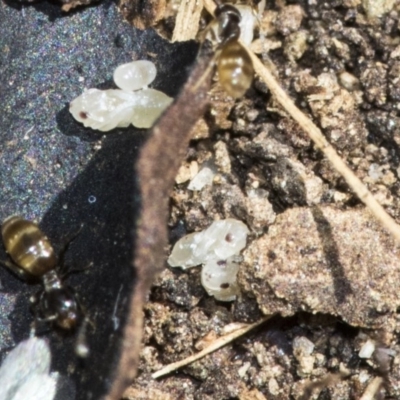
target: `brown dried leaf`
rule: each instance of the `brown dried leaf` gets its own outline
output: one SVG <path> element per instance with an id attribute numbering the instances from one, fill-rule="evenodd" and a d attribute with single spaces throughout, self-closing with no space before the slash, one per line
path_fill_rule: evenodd
<path id="1" fill-rule="evenodd" d="M 142 149 L 136 168 L 139 180 L 142 204 L 141 217 L 137 224 L 133 263 L 137 277 L 137 283 L 130 300 L 130 313 L 124 330 L 123 353 L 116 371 L 116 377 L 106 399 L 118 399 L 134 378 L 136 373 L 142 335 L 143 315 L 142 309 L 155 275 L 163 269 L 165 261 L 165 250 L 167 243 L 167 222 L 169 211 L 169 198 L 176 174 L 183 159 L 191 136 L 191 129 L 204 112 L 208 100 L 207 93 L 210 83 L 209 73 L 204 77 L 212 57 L 212 51 L 203 47 L 190 76 L 183 89 L 174 102 L 150 132 L 149 139 Z"/>

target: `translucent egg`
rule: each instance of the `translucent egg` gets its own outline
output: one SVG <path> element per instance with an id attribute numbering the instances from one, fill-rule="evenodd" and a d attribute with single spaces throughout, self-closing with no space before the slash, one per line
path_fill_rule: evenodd
<path id="1" fill-rule="evenodd" d="M 233 219 L 227 219 L 223 220 L 215 221 L 203 232 L 202 240 L 196 244 L 196 246 L 193 250 L 196 254 L 198 258 L 202 258 L 202 264 L 211 259 L 225 260 L 231 256 L 239 254 L 241 250 L 245 247 L 247 235 L 249 231 L 245 224 L 240 221 Z"/>
<path id="2" fill-rule="evenodd" d="M 125 91 L 130 92 L 138 90 L 147 87 L 155 79 L 157 72 L 155 65 L 151 61 L 143 60 L 138 60 L 118 66 L 114 72 L 113 77 L 115 84 L 121 89 Z"/>

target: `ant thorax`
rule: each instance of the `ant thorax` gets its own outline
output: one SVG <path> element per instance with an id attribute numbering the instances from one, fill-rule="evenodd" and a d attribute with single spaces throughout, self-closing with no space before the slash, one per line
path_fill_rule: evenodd
<path id="1" fill-rule="evenodd" d="M 62 289 L 63 286 L 61 281 L 56 271 L 55 270 L 51 270 L 42 276 L 42 280 L 45 293 L 46 292 L 48 292 L 52 290 Z"/>
<path id="2" fill-rule="evenodd" d="M 52 321 L 61 328 L 69 330 L 75 328 L 81 321 L 82 314 L 74 291 L 68 286 L 63 284 L 55 270 L 49 272 L 42 277 L 43 289 L 39 294 L 39 296 L 34 299 L 33 304 L 40 318 L 44 321 Z"/>
<path id="3" fill-rule="evenodd" d="M 223 6 L 217 7 L 215 13 L 216 21 L 218 24 L 218 33 L 219 39 L 222 44 L 227 42 L 231 40 L 238 40 L 241 34 L 241 30 L 239 25 L 241 20 L 241 15 L 238 9 L 233 6 L 228 4 L 224 4 Z"/>

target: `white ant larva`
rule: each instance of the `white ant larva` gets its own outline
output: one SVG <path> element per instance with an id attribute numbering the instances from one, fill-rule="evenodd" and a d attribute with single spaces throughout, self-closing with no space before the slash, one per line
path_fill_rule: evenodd
<path id="1" fill-rule="evenodd" d="M 118 127 L 126 127 L 132 124 L 138 128 L 150 128 L 156 120 L 171 103 L 173 99 L 160 91 L 146 87 L 155 79 L 157 71 L 155 66 L 152 62 L 144 60 L 140 60 L 121 65 L 114 71 L 114 82 L 120 89 L 101 90 L 93 88 L 86 90 L 71 102 L 69 110 L 75 119 L 86 127 L 105 132 Z"/>

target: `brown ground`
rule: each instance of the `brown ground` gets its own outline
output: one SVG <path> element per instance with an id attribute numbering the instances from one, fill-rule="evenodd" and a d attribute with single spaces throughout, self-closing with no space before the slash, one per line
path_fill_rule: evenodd
<path id="1" fill-rule="evenodd" d="M 400 348 L 398 344 L 400 293 L 400 248 L 378 224 L 302 131 L 270 96 L 264 84 L 256 79 L 252 88 L 245 97 L 237 101 L 229 100 L 217 83 L 210 93 L 210 110 L 194 135 L 187 158 L 171 197 L 170 244 L 186 233 L 202 230 L 218 218 L 237 218 L 246 223 L 251 231 L 239 274 L 240 295 L 234 303 L 221 303 L 208 296 L 200 284 L 200 267 L 185 271 L 166 268 L 154 285 L 145 313 L 144 343 L 138 379 L 126 396 L 132 399 L 258 400 L 263 399 L 359 399 L 374 377 L 383 376 L 384 383 L 379 393 L 367 398 L 400 399 Z M 400 120 L 399 116 L 400 72 L 399 2 L 350 0 L 277 2 L 269 2 L 264 19 L 267 46 L 281 84 L 300 108 L 320 127 L 330 142 L 391 215 L 400 222 L 399 163 Z M 182 359 L 199 350 L 198 341 L 206 336 L 210 340 L 225 333 L 224 326 L 234 322 L 255 322 L 264 314 L 277 314 L 272 320 L 233 343 L 173 374 L 155 381 L 149 375 L 165 365 Z M 198 192 L 187 191 L 189 174 L 207 160 L 213 160 L 218 171 L 213 184 Z M 357 353 L 368 339 L 375 341 L 376 350 L 370 359 L 361 359 Z M 376 11 L 388 11 L 377 19 Z"/>

